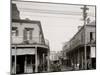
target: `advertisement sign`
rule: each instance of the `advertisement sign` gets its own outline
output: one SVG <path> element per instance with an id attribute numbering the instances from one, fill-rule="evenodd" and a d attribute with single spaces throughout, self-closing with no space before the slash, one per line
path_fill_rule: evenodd
<path id="1" fill-rule="evenodd" d="M 96 51 L 95 47 L 91 47 L 91 58 L 95 58 L 96 56 Z"/>

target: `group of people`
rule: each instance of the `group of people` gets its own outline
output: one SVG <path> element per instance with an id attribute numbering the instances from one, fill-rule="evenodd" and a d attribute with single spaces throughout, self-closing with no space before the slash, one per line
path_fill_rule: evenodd
<path id="1" fill-rule="evenodd" d="M 47 71 L 47 65 L 45 64 L 39 64 L 38 69 L 39 74 L 40 73 L 46 71 Z"/>
<path id="2" fill-rule="evenodd" d="M 58 63 L 55 63 L 51 64 L 50 68 L 51 72 L 56 72 L 61 71 L 61 65 Z"/>

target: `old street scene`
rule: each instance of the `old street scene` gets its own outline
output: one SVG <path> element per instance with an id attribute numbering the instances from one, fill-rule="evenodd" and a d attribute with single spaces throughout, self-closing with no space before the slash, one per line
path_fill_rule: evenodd
<path id="1" fill-rule="evenodd" d="M 11 7 L 12 14 L 11 12 L 12 17 L 11 21 L 11 73 L 12 75 L 17 74 L 32 74 L 36 73 L 53 72 L 69 71 L 84 70 L 91 70 L 96 69 L 96 17 L 95 12 L 96 7 L 93 5 L 77 5 L 58 3 L 47 3 L 43 2 L 25 1 L 20 1 L 12 0 L 11 5 L 12 9 Z"/>

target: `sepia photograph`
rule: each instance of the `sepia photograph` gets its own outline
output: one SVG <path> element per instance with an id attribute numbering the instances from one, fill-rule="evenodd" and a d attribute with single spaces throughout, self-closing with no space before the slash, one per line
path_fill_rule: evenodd
<path id="1" fill-rule="evenodd" d="M 89 70 L 96 70 L 96 6 L 94 5 L 71 4 L 63 3 L 44 2 L 23 0 L 11 0 L 11 27 L 10 32 L 11 30 L 11 37 L 10 35 L 11 41 L 11 71 L 11 75 L 22 74 L 28 74 L 41 73 L 60 72 L 74 71 Z"/>

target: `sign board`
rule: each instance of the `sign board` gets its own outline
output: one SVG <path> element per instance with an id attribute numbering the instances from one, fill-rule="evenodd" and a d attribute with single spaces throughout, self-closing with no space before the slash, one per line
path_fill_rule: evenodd
<path id="1" fill-rule="evenodd" d="M 91 58 L 95 58 L 96 56 L 96 48 L 95 47 L 91 47 Z"/>
<path id="2" fill-rule="evenodd" d="M 12 55 L 20 55 L 31 54 L 35 54 L 35 49 L 33 48 L 27 49 L 29 48 L 25 49 L 17 49 L 17 51 L 14 49 L 10 50 L 12 51 Z"/>

